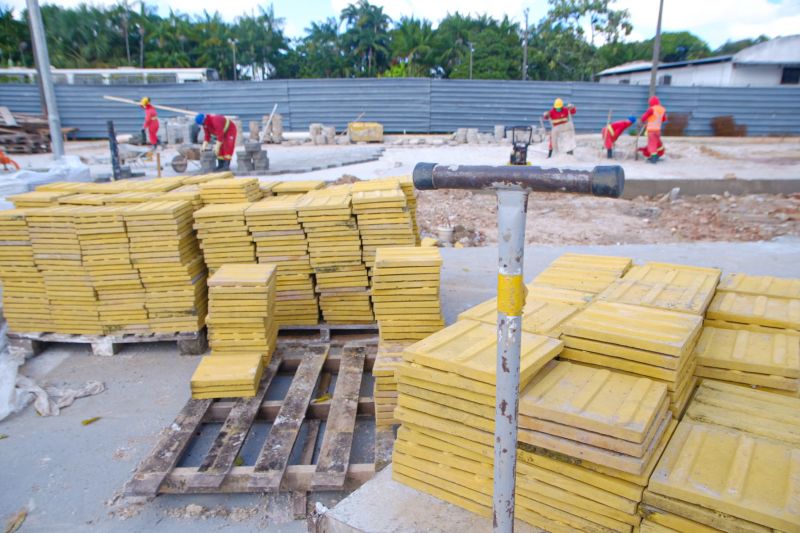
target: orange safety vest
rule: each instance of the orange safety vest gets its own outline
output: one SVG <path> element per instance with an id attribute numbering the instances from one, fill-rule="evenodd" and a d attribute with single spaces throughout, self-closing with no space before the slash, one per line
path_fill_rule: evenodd
<path id="1" fill-rule="evenodd" d="M 660 105 L 655 105 L 651 107 L 652 113 L 647 119 L 647 126 L 646 128 L 648 132 L 660 132 L 663 119 L 666 113 L 666 111 L 664 107 Z"/>

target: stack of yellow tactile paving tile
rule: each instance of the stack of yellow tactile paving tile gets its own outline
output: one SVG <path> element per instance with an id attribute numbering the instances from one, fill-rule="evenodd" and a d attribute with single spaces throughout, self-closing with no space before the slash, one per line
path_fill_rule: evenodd
<path id="1" fill-rule="evenodd" d="M 53 319 L 53 333 L 103 334 L 103 328 L 99 316 L 97 295 L 90 276 L 84 265 L 75 222 L 78 216 L 85 208 L 77 206 L 59 206 L 45 209 L 32 210 L 27 217 L 35 263 L 43 275 L 46 293 L 51 307 L 51 315 Z"/>
<path id="2" fill-rule="evenodd" d="M 278 328 L 275 320 L 275 285 L 276 269 L 274 265 L 266 264 L 227 264 L 220 267 L 209 279 L 209 314 L 207 320 L 209 328 L 209 341 L 212 351 L 216 355 L 260 353 L 268 365 L 275 348 Z"/>
<path id="3" fill-rule="evenodd" d="M 78 194 L 66 195 L 58 198 L 57 203 L 61 205 L 88 206 L 95 206 L 104 205 L 108 196 L 107 194 L 93 193 L 80 193 Z"/>
<path id="4" fill-rule="evenodd" d="M 781 333 L 766 333 L 709 327 L 705 327 L 695 348 L 695 356 L 697 360 L 696 376 L 726 381 L 743 385 L 752 386 L 794 395 L 800 395 L 800 337 Z"/>
<path id="5" fill-rule="evenodd" d="M 400 482 L 485 516 L 491 515 L 493 444 L 495 406 L 496 328 L 488 324 L 471 321 L 460 321 L 408 347 L 404 352 L 404 363 L 397 368 L 398 382 L 398 406 L 394 415 L 402 424 L 395 444 L 393 458 L 393 477 Z M 521 387 L 525 386 L 561 349 L 559 340 L 522 332 Z M 568 531 L 568 524 L 560 522 L 561 511 L 533 500 L 520 491 L 518 482 L 517 515 L 520 519 L 551 531 Z"/>
<path id="6" fill-rule="evenodd" d="M 438 248 L 408 247 L 392 247 L 377 249 L 373 277 L 372 296 L 376 319 L 379 325 L 379 336 L 382 341 L 410 341 L 422 339 L 442 328 L 444 324 L 440 303 L 440 275 L 442 259 Z"/>
<path id="7" fill-rule="evenodd" d="M 748 276 L 741 274 L 734 274 L 722 280 L 719 290 L 712 301 L 707 313 L 706 325 L 732 329 L 741 329 L 764 332 L 779 332 L 792 335 L 800 336 L 800 291 L 800 280 L 785 278 L 775 278 L 763 276 Z"/>
<path id="8" fill-rule="evenodd" d="M 665 309 L 703 315 L 712 299 L 721 274 L 720 269 L 650 262 L 644 265 L 632 267 L 622 278 L 617 280 L 596 298 L 602 300 Z"/>
<path id="9" fill-rule="evenodd" d="M 584 293 L 599 294 L 609 287 L 612 283 L 625 274 L 632 265 L 632 259 L 623 257 L 567 253 L 556 259 L 528 285 L 529 290 L 536 292 L 539 287 L 543 288 L 544 292 L 554 289 L 576 291 Z"/>
<path id="10" fill-rule="evenodd" d="M 247 203 L 225 203 L 208 205 L 194 212 L 195 223 L 194 227 L 197 232 L 197 236 L 200 241 L 204 259 L 208 268 L 212 273 L 223 264 L 230 263 L 255 263 L 255 247 L 251 236 L 248 231 L 245 216 L 245 210 L 253 204 Z"/>
<path id="11" fill-rule="evenodd" d="M 34 263 L 33 251 L 25 214 L 33 210 L 12 209 L 0 211 L 0 278 L 3 284 L 3 312 L 11 331 L 20 332 L 44 332 L 52 330 L 50 308 L 44 284 L 44 277 Z"/>
<path id="12" fill-rule="evenodd" d="M 265 364 L 262 355 L 257 353 L 234 354 L 222 356 L 214 354 L 203 357 L 191 379 L 191 386 L 192 398 L 199 399 L 236 397 L 253 397 L 257 392 Z"/>
<path id="13" fill-rule="evenodd" d="M 184 201 L 145 202 L 127 207 L 124 215 L 130 243 L 131 259 L 139 273 L 146 292 L 145 301 L 148 312 L 148 322 L 152 331 L 167 333 L 199 330 L 204 326 L 207 307 L 206 269 L 192 225 L 192 204 Z"/>
<path id="14" fill-rule="evenodd" d="M 200 184 L 201 196 L 204 204 L 236 203 L 253 202 L 262 198 L 262 194 L 260 189 L 258 180 L 255 178 L 236 178 L 234 179 L 224 179 L 207 181 Z"/>
<path id="15" fill-rule="evenodd" d="M 369 282 L 366 268 L 361 260 L 361 244 L 355 218 L 352 214 L 350 194 L 339 190 L 332 191 L 322 190 L 304 195 L 297 204 L 298 216 L 307 237 L 311 265 L 315 273 L 320 305 L 324 319 L 330 323 L 368 323 L 374 320 L 370 301 Z"/>
<path id="16" fill-rule="evenodd" d="M 31 192 L 23 193 L 6 197 L 6 200 L 12 202 L 16 208 L 35 208 L 48 207 L 57 204 L 59 198 L 72 194 L 65 191 L 33 191 Z"/>
<path id="17" fill-rule="evenodd" d="M 394 410 L 397 405 L 397 382 L 396 369 L 403 361 L 402 356 L 403 350 L 412 343 L 385 342 L 381 341 L 378 345 L 377 353 L 372 372 L 374 379 L 375 420 L 378 426 L 389 426 L 400 423 L 394 417 Z"/>
<path id="18" fill-rule="evenodd" d="M 352 198 L 353 212 L 356 216 L 362 244 L 362 257 L 365 264 L 369 267 L 373 267 L 375 252 L 378 247 L 395 246 L 414 246 L 416 242 L 411 216 L 408 208 L 406 194 L 401 190 L 399 180 L 375 180 L 358 182 L 352 185 Z"/>
<path id="19" fill-rule="evenodd" d="M 325 182 L 321 180 L 298 180 L 294 181 L 285 181 L 276 183 L 271 189 L 272 193 L 276 195 L 291 194 L 301 194 L 320 189 L 325 188 Z"/>
<path id="20" fill-rule="evenodd" d="M 105 205 L 134 204 L 153 201 L 158 201 L 164 198 L 164 194 L 153 192 L 141 192 L 136 191 L 132 192 L 124 192 L 109 194 L 105 196 Z M 171 198 L 175 200 L 179 198 Z"/>
<path id="21" fill-rule="evenodd" d="M 538 299 L 529 291 L 523 308 L 522 321 L 522 329 L 527 332 L 545 335 L 556 338 L 561 336 L 563 323 L 580 310 L 580 306 L 554 301 Z M 470 319 L 492 324 L 497 324 L 497 299 L 493 298 L 466 310 L 458 315 L 458 320 Z"/>
<path id="22" fill-rule="evenodd" d="M 797 507 L 800 495 L 797 473 L 800 468 L 800 399 L 704 380 L 651 477 L 640 512 L 646 517 L 645 527 L 658 526 L 657 531 L 744 531 L 749 532 L 800 531 L 800 514 Z"/>
<path id="23" fill-rule="evenodd" d="M 116 206 L 84 207 L 77 215 L 75 225 L 83 258 L 83 263 L 97 293 L 100 318 L 105 333 L 134 332 L 144 332 L 149 330 L 148 316 L 145 304 L 145 290 L 138 271 L 131 262 L 130 247 L 122 208 Z"/>
<path id="24" fill-rule="evenodd" d="M 281 182 L 277 181 L 269 181 L 259 180 L 259 188 L 261 191 L 263 198 L 274 196 L 273 188 Z"/>
<path id="25" fill-rule="evenodd" d="M 279 324 L 312 325 L 317 323 L 319 313 L 305 233 L 297 217 L 297 204 L 302 195 L 282 195 L 278 197 L 268 197 L 249 206 L 245 213 L 248 229 L 255 243 L 258 262 L 274 264 L 277 268 L 276 293 L 276 320 Z"/>
<path id="26" fill-rule="evenodd" d="M 564 323 L 562 339 L 566 346 L 560 358 L 626 372 L 664 382 L 669 390 L 670 408 L 676 418 L 680 416 L 696 385 L 694 374 L 696 363 L 693 350 L 702 329 L 702 317 L 691 314 L 610 302 L 596 301 Z"/>
<path id="27" fill-rule="evenodd" d="M 413 233 L 415 237 L 416 246 L 420 244 L 420 233 L 416 215 L 417 207 L 417 200 L 412 178 L 410 175 L 406 175 L 395 178 L 399 181 L 401 188 L 406 196 L 407 207 L 411 217 Z"/>
<path id="28" fill-rule="evenodd" d="M 38 185 L 35 189 L 35 191 L 59 191 L 71 194 L 85 191 L 87 183 L 81 182 L 59 181 Z"/>
<path id="29" fill-rule="evenodd" d="M 628 531 L 639 523 L 640 518 L 636 511 L 647 479 L 674 428 L 665 385 L 648 379 L 563 361 L 551 362 L 521 393 L 519 412 L 519 440 L 522 450 L 518 475 L 523 477 L 518 490 L 532 499 L 557 508 L 572 518 L 584 520 L 615 531 Z M 582 529 L 577 521 L 573 526 Z"/>
<path id="30" fill-rule="evenodd" d="M 228 171 L 220 172 L 182 177 L 181 181 L 182 185 L 196 185 L 210 181 L 222 179 L 230 179 L 234 178 L 233 172 Z"/>
<path id="31" fill-rule="evenodd" d="M 204 204 L 199 186 L 190 184 L 191 185 L 183 185 L 159 196 L 165 200 L 181 200 L 188 201 L 192 204 L 193 210 L 199 210 Z M 151 193 L 141 193 L 144 194 L 153 194 Z"/>

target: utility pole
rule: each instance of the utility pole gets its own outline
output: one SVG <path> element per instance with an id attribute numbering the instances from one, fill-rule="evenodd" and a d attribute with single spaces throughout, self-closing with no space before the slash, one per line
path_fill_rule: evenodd
<path id="1" fill-rule="evenodd" d="M 238 42 L 236 39 L 229 39 L 229 43 L 230 43 L 232 47 L 233 59 L 233 74 L 234 80 L 235 82 L 238 78 L 237 72 L 236 53 L 236 46 Z"/>
<path id="2" fill-rule="evenodd" d="M 52 78 L 48 51 L 41 14 L 37 0 L 26 0 L 32 39 L 37 62 L 38 74 L 43 92 L 49 126 L 51 144 L 54 157 L 57 160 L 64 156 L 64 148 L 60 120 Z"/>
<path id="3" fill-rule="evenodd" d="M 663 8 L 663 0 L 659 0 L 659 8 L 657 24 L 653 47 L 653 55 L 651 69 L 651 75 L 649 89 L 649 97 L 655 96 L 658 66 L 660 58 L 661 38 L 661 28 Z"/>
<path id="4" fill-rule="evenodd" d="M 523 31 L 523 59 L 522 80 L 526 82 L 528 75 L 527 71 L 528 67 L 528 22 L 529 8 L 526 7 L 524 10 L 524 23 L 525 25 Z"/>
<path id="5" fill-rule="evenodd" d="M 473 78 L 473 58 L 474 48 L 472 42 L 468 43 L 470 51 L 469 75 L 469 79 L 472 80 Z"/>

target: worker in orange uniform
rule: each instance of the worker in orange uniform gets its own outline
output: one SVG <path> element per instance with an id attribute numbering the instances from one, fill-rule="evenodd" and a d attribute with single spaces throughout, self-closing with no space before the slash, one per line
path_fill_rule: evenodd
<path id="1" fill-rule="evenodd" d="M 549 120 L 551 124 L 551 131 L 549 152 L 548 157 L 552 156 L 553 150 L 557 153 L 565 152 L 571 155 L 576 147 L 575 131 L 573 122 L 570 117 L 576 113 L 576 108 L 571 104 L 564 105 L 562 98 L 556 98 L 552 109 L 544 113 L 543 117 Z"/>
<path id="2" fill-rule="evenodd" d="M 203 127 L 205 134 L 202 150 L 206 150 L 212 135 L 216 137 L 219 148 L 217 155 L 218 162 L 216 170 L 229 170 L 232 157 L 234 152 L 237 133 L 236 125 L 229 119 L 222 115 L 212 115 L 198 114 L 195 118 L 195 122 Z"/>
<path id="3" fill-rule="evenodd" d="M 626 130 L 636 122 L 636 117 L 632 115 L 625 119 L 611 123 L 604 127 L 601 133 L 607 153 L 608 160 L 613 158 L 613 150 L 615 143 L 624 131 Z"/>
<path id="4" fill-rule="evenodd" d="M 640 150 L 650 163 L 655 163 L 664 155 L 665 149 L 661 140 L 661 130 L 662 124 L 668 120 L 666 110 L 661 104 L 658 96 L 652 96 L 649 100 L 649 109 L 641 116 L 641 121 L 646 124 L 647 136 L 648 141 L 646 146 Z"/>
<path id="5" fill-rule="evenodd" d="M 139 103 L 140 107 L 145 111 L 145 119 L 142 128 L 143 130 L 147 131 L 148 135 L 147 142 L 155 148 L 158 146 L 158 138 L 157 136 L 159 128 L 159 122 L 156 110 L 152 104 L 149 97 L 142 97 Z"/>

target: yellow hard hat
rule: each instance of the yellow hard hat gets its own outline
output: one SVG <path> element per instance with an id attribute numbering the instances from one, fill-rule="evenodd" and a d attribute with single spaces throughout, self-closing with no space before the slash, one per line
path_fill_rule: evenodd
<path id="1" fill-rule="evenodd" d="M 563 106 L 563 100 L 560 98 L 556 98 L 553 105 L 554 105 L 555 108 L 562 108 Z"/>
<path id="2" fill-rule="evenodd" d="M 140 106 L 144 106 L 150 103 L 150 101 L 149 97 L 142 97 L 139 103 Z"/>

